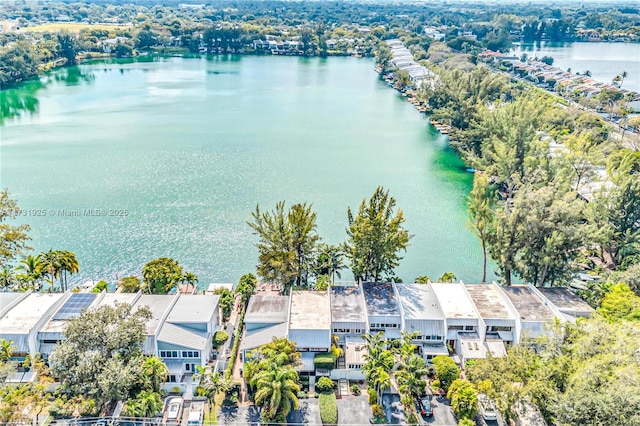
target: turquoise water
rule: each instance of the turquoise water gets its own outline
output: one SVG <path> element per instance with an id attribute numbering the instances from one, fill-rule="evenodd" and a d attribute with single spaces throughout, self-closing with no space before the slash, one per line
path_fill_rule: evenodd
<path id="1" fill-rule="evenodd" d="M 465 198 L 473 179 L 441 137 L 411 105 L 377 78 L 372 60 L 351 58 L 241 57 L 217 57 L 208 59 L 166 58 L 134 62 L 95 63 L 55 72 L 41 82 L 2 92 L 1 163 L 1 186 L 9 188 L 24 209 L 37 209 L 23 219 L 32 225 L 32 245 L 37 252 L 51 248 L 75 251 L 83 269 L 73 280 L 109 279 L 137 273 L 149 259 L 170 255 L 200 277 L 200 284 L 237 281 L 241 274 L 254 270 L 257 261 L 256 240 L 246 223 L 257 203 L 267 210 L 283 199 L 289 203 L 311 201 L 318 213 L 318 231 L 330 243 L 344 242 L 347 206 L 354 208 L 380 184 L 390 190 L 407 217 L 406 227 L 415 235 L 397 273 L 405 282 L 425 273 L 433 278 L 451 270 L 468 283 L 481 278 L 481 253 L 478 241 L 467 228 Z M 351 273 L 343 270 L 343 278 L 351 279 Z"/>

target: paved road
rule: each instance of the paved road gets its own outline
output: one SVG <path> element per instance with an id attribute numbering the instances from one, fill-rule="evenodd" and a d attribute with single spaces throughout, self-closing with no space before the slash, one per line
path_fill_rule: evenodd
<path id="1" fill-rule="evenodd" d="M 319 408 L 319 403 L 317 398 L 305 398 L 299 400 L 299 409 L 291 412 L 287 417 L 287 424 L 293 424 L 322 425 Z"/>
<path id="2" fill-rule="evenodd" d="M 457 425 L 457 422 L 450 407 L 449 402 L 446 398 L 439 396 L 431 395 L 431 403 L 433 410 L 433 416 L 428 417 L 423 419 L 427 425 L 439 426 L 442 425 L 448 426 L 450 425 L 452 426 Z"/>
<path id="3" fill-rule="evenodd" d="M 406 420 L 404 412 L 402 406 L 400 402 L 400 395 L 395 393 L 386 393 L 382 395 L 382 402 L 388 424 L 406 424 Z"/>
<path id="4" fill-rule="evenodd" d="M 337 400 L 338 414 L 338 425 L 359 425 L 368 424 L 372 418 L 372 413 L 368 401 L 368 396 L 363 394 L 358 396 L 344 396 Z"/>
<path id="5" fill-rule="evenodd" d="M 218 417 L 219 424 L 228 425 L 245 426 L 249 425 L 256 426 L 260 425 L 260 415 L 256 406 L 241 406 L 239 407 L 235 406 L 233 407 L 223 407 L 220 411 Z"/>

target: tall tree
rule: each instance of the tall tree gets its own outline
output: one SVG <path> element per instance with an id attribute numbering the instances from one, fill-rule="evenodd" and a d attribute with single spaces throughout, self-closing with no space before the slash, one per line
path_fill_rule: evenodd
<path id="1" fill-rule="evenodd" d="M 39 256 L 30 255 L 21 260 L 15 269 L 20 274 L 16 275 L 18 279 L 27 283 L 37 291 L 41 290 L 41 279 L 43 275 L 42 264 Z"/>
<path id="2" fill-rule="evenodd" d="M 30 228 L 28 224 L 12 225 L 6 222 L 17 219 L 22 211 L 15 200 L 11 198 L 7 189 L 0 191 L 0 268 L 4 269 L 10 267 L 11 262 L 17 257 L 22 255 L 31 248 L 26 245 L 30 238 L 27 233 Z"/>
<path id="3" fill-rule="evenodd" d="M 467 199 L 469 210 L 469 223 L 481 243 L 483 258 L 482 283 L 486 283 L 487 267 L 487 243 L 488 233 L 494 219 L 494 215 L 491 206 L 495 199 L 493 192 L 489 184 L 488 176 L 484 173 L 475 173 L 472 190 Z"/>
<path id="4" fill-rule="evenodd" d="M 251 273 L 242 275 L 234 291 L 235 295 L 240 294 L 242 301 L 242 305 L 245 306 L 255 291 L 257 284 L 257 278 Z"/>
<path id="5" fill-rule="evenodd" d="M 316 246 L 320 238 L 316 231 L 316 220 L 317 214 L 312 209 L 312 204 L 303 203 L 293 205 L 290 210 L 288 216 L 288 222 L 290 230 L 292 248 L 295 254 L 294 266 L 296 273 L 296 285 L 300 286 L 308 283 L 308 275 L 312 265 L 312 261 Z"/>
<path id="6" fill-rule="evenodd" d="M 335 277 L 341 278 L 340 270 L 344 268 L 343 257 L 344 255 L 339 246 L 321 243 L 318 246 L 315 261 L 314 271 L 317 276 L 327 276 L 331 277 L 331 281 L 335 283 Z"/>
<path id="7" fill-rule="evenodd" d="M 355 279 L 365 281 L 380 281 L 384 274 L 392 276 L 401 259 L 399 252 L 407 249 L 411 237 L 406 229 L 402 225 L 405 221 L 401 208 L 395 213 L 396 202 L 395 198 L 389 196 L 389 192 L 378 186 L 370 200 L 363 199 L 355 218 L 350 208 L 347 212 L 348 217 L 347 240 L 344 246 L 344 251 L 351 264 L 351 268 Z"/>

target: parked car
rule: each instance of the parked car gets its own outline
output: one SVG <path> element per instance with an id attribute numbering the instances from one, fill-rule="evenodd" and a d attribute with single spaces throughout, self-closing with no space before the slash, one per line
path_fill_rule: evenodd
<path id="1" fill-rule="evenodd" d="M 421 397 L 417 400 L 417 404 L 419 407 L 419 411 L 421 415 L 428 417 L 433 415 L 433 409 L 431 405 L 430 396 L 426 395 Z"/>
<path id="2" fill-rule="evenodd" d="M 478 394 L 478 401 L 479 409 L 480 413 L 484 419 L 484 420 L 491 421 L 497 420 L 497 414 L 495 406 L 491 400 L 484 394 Z"/>

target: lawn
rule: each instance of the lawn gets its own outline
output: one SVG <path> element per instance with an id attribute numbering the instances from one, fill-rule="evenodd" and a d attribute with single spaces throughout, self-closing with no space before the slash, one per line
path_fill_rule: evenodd
<path id="1" fill-rule="evenodd" d="M 77 23 L 48 23 L 46 24 L 24 27 L 19 31 L 24 32 L 54 32 L 67 31 L 73 33 L 79 33 L 82 29 L 99 30 L 106 30 L 110 31 L 115 30 L 120 30 L 130 28 L 130 25 L 117 25 L 99 24 Z"/>

